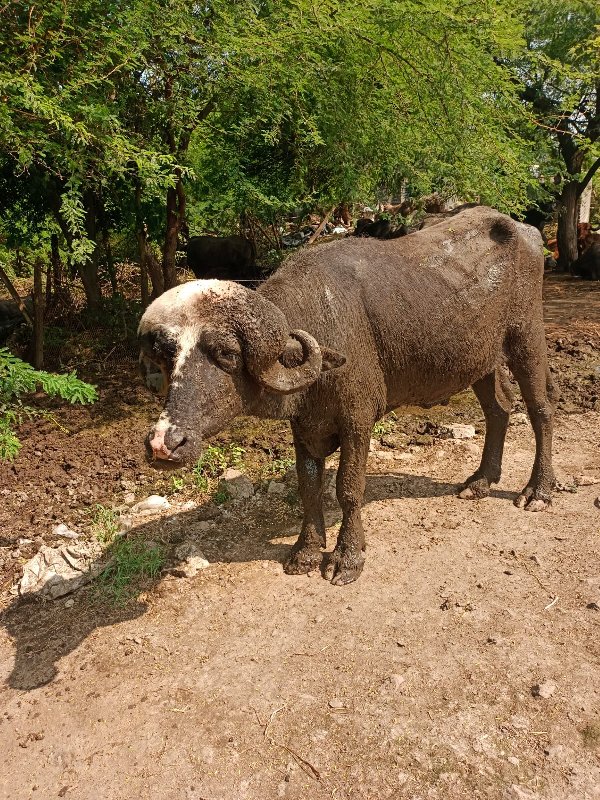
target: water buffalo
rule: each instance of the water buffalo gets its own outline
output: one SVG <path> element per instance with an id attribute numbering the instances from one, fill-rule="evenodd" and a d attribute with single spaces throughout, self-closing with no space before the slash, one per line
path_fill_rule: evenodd
<path id="1" fill-rule="evenodd" d="M 187 246 L 187 264 L 197 278 L 208 279 L 218 279 L 238 281 L 253 281 L 260 278 L 260 270 L 255 264 L 255 251 L 253 243 L 244 237 L 235 235 L 224 237 L 210 236 L 191 236 Z"/>
<path id="2" fill-rule="evenodd" d="M 344 515 L 336 546 L 326 564 L 325 576 L 337 585 L 354 581 L 363 571 L 365 540 L 360 513 L 372 425 L 387 412 L 405 404 L 431 406 L 472 385 L 486 416 L 486 433 L 481 465 L 466 481 L 461 497 L 483 497 L 500 478 L 501 462 L 511 403 L 503 366 L 508 365 L 519 385 L 535 431 L 536 453 L 530 480 L 514 502 L 531 511 L 543 510 L 550 503 L 554 479 L 551 462 L 552 432 L 555 396 L 548 367 L 542 313 L 543 252 L 540 232 L 486 207 L 476 207 L 418 233 L 393 241 L 349 238 L 297 253 L 254 293 L 232 282 L 194 281 L 167 291 L 147 308 L 138 327 L 142 359 L 158 365 L 169 382 L 164 410 L 146 439 L 149 456 L 159 464 L 181 465 L 198 457 L 204 439 L 220 431 L 239 413 L 291 420 L 300 492 L 304 513 L 300 535 L 284 568 L 289 573 L 306 573 L 320 564 L 326 542 L 322 502 L 325 458 L 341 447 L 336 494 Z"/>
<path id="3" fill-rule="evenodd" d="M 594 242 L 571 266 L 571 272 L 587 280 L 600 280 L 600 242 Z"/>

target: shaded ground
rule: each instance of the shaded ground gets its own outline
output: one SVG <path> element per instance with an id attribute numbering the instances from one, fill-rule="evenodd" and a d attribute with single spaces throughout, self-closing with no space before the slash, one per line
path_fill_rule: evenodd
<path id="1" fill-rule="evenodd" d="M 369 546 L 364 574 L 357 583 L 340 589 L 315 576 L 285 577 L 281 566 L 298 526 L 298 507 L 263 490 L 242 504 L 183 510 L 189 492 L 171 496 L 173 508 L 167 517 L 138 523 L 128 536 L 171 544 L 191 535 L 200 543 L 211 565 L 192 580 L 164 576 L 123 610 L 100 605 L 90 589 L 76 593 L 74 603 L 19 603 L 7 593 L 0 642 L 0 742 L 7 767 L 0 769 L 0 797 L 139 798 L 148 796 L 202 800 L 345 798 L 501 798 L 557 800 L 600 798 L 600 575 L 599 514 L 594 502 L 600 488 L 600 416 L 597 404 L 600 316 L 594 287 L 585 295 L 574 282 L 552 281 L 547 287 L 547 319 L 552 366 L 564 389 L 555 447 L 558 477 L 566 488 L 586 477 L 576 492 L 559 492 L 549 513 L 531 514 L 517 510 L 510 501 L 529 475 L 533 456 L 532 432 L 517 414 L 509 430 L 503 481 L 488 500 L 471 502 L 454 497 L 459 483 L 477 466 L 482 442 L 482 415 L 468 394 L 446 409 L 404 415 L 370 458 L 364 517 Z M 24 457 L 6 476 L 2 528 L 5 587 L 35 541 L 14 558 L 16 536 L 48 535 L 52 520 L 86 522 L 76 515 L 82 500 L 118 504 L 132 481 L 139 495 L 148 494 L 155 478 L 141 460 L 140 438 L 156 406 L 132 387 L 129 406 L 118 383 L 104 389 L 97 408 L 80 411 L 69 435 L 52 426 L 25 432 Z M 287 439 L 280 426 L 261 428 L 248 421 L 235 431 L 251 448 L 251 473 L 258 478 L 270 448 L 281 458 Z M 467 442 L 435 439 L 416 433 L 416 422 L 440 417 L 475 424 L 479 435 Z M 328 540 L 332 547 L 338 522 L 338 507 L 330 502 Z M 533 696 L 532 687 L 541 683 L 553 690 L 547 698 Z M 62 485 L 61 471 L 81 482 Z M 19 490 L 29 495 L 21 504 L 13 499 Z M 76 464 L 73 477 L 60 463 Z"/>

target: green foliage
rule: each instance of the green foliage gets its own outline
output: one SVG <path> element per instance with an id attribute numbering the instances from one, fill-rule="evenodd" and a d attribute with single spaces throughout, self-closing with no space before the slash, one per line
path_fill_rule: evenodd
<path id="1" fill-rule="evenodd" d="M 11 353 L 5 348 L 0 348 L 0 460 L 13 460 L 19 452 L 20 443 L 14 431 L 25 416 L 34 416 L 43 413 L 31 406 L 23 403 L 23 397 L 40 389 L 49 397 L 58 397 L 73 404 L 78 403 L 85 404 L 94 402 L 98 397 L 94 387 L 76 378 L 75 373 L 59 375 L 37 370 Z"/>
<path id="2" fill-rule="evenodd" d="M 117 541 L 112 550 L 110 560 L 108 564 L 95 581 L 96 596 L 102 601 L 121 607 L 138 594 L 140 590 L 147 582 L 156 578 L 162 568 L 165 560 L 163 549 L 157 545 L 152 545 L 140 540 L 122 538 Z"/>
<path id="3" fill-rule="evenodd" d="M 231 496 L 227 489 L 219 489 L 214 493 L 213 497 L 213 501 L 216 505 L 220 505 L 226 502 L 231 499 Z"/>
<path id="4" fill-rule="evenodd" d="M 395 429 L 397 422 L 397 418 L 396 413 L 392 412 L 381 420 L 378 421 L 373 427 L 372 433 L 375 438 L 377 438 L 389 433 Z"/>
<path id="5" fill-rule="evenodd" d="M 295 463 L 295 457 L 292 455 L 278 458 L 271 456 L 270 460 L 264 465 L 261 471 L 261 475 L 262 479 L 269 479 L 283 476 Z"/>
<path id="6" fill-rule="evenodd" d="M 179 492 L 184 488 L 185 484 L 185 478 L 179 476 L 173 475 L 170 482 L 173 492 Z"/>
<path id="7" fill-rule="evenodd" d="M 210 446 L 206 448 L 192 470 L 196 485 L 198 485 L 198 479 L 204 479 L 215 478 L 222 474 L 228 467 L 239 468 L 243 463 L 244 449 L 235 445 L 229 445 L 228 447 L 214 446 Z"/>
<path id="8" fill-rule="evenodd" d="M 91 529 L 94 536 L 98 541 L 104 544 L 110 543 L 118 533 L 119 527 L 118 523 L 119 513 L 101 504 L 96 504 L 92 513 L 92 524 Z"/>

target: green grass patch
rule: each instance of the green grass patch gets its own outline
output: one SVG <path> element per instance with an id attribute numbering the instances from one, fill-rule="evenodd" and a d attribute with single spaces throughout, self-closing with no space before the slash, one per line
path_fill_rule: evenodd
<path id="1" fill-rule="evenodd" d="M 227 489 L 218 489 L 213 496 L 213 501 L 216 505 L 220 505 L 226 502 L 231 499 L 231 496 Z"/>
<path id="2" fill-rule="evenodd" d="M 165 560 L 163 549 L 159 545 L 149 544 L 142 540 L 122 538 L 115 544 L 111 554 L 111 560 L 95 581 L 96 595 L 98 599 L 111 605 L 122 606 L 139 594 L 144 587 L 159 574 Z"/>
<path id="3" fill-rule="evenodd" d="M 119 530 L 119 523 L 118 525 L 119 513 L 101 504 L 96 504 L 93 509 L 92 514 L 92 524 L 91 528 L 93 536 L 100 542 L 104 544 L 110 544 Z"/>
<path id="4" fill-rule="evenodd" d="M 239 468 L 243 466 L 243 458 L 245 453 L 245 449 L 236 445 L 229 445 L 228 447 L 218 446 L 211 446 L 207 447 L 192 469 L 192 479 L 195 486 L 203 492 L 207 492 L 210 487 L 210 483 L 211 479 L 217 478 L 228 468 Z"/>
<path id="5" fill-rule="evenodd" d="M 373 438 L 378 438 L 393 431 L 395 428 L 398 420 L 395 413 L 391 411 L 391 413 L 379 421 L 373 426 L 372 432 Z"/>

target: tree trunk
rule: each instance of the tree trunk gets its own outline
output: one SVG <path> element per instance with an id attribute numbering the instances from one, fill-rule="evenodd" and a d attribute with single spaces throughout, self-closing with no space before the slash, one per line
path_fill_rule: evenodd
<path id="1" fill-rule="evenodd" d="M 144 309 L 148 304 L 148 288 L 147 279 L 149 274 L 152 286 L 152 299 L 160 296 L 164 290 L 164 282 L 162 269 L 148 243 L 147 230 L 142 211 L 141 200 L 142 192 L 140 182 L 136 181 L 134 197 L 136 224 L 136 235 L 139 253 L 141 277 L 141 298 Z"/>
<path id="2" fill-rule="evenodd" d="M 33 366 L 39 370 L 43 369 L 44 363 L 44 302 L 43 269 L 42 262 L 39 258 L 34 261 L 34 319 L 33 342 Z"/>
<path id="3" fill-rule="evenodd" d="M 51 260 L 53 277 L 54 291 L 55 296 L 61 293 L 63 281 L 63 265 L 60 257 L 58 235 L 54 233 L 51 236 Z"/>
<path id="4" fill-rule="evenodd" d="M 102 296 L 98 277 L 99 255 L 99 250 L 97 240 L 97 224 L 96 203 L 97 199 L 93 191 L 89 190 L 84 193 L 83 200 L 86 211 L 85 226 L 87 237 L 95 244 L 94 249 L 90 257 L 83 263 L 78 264 L 77 268 L 82 281 L 86 297 L 86 301 L 88 308 L 93 309 L 99 305 Z"/>
<path id="5" fill-rule="evenodd" d="M 578 181 L 568 181 L 564 186 L 559 198 L 558 209 L 558 217 L 557 240 L 559 255 L 558 265 L 560 270 L 566 272 L 570 271 L 571 264 L 578 258 L 577 237 L 577 222 L 579 187 Z"/>
<path id="6" fill-rule="evenodd" d="M 184 220 L 186 199 L 180 171 L 176 169 L 176 187 L 167 189 L 166 210 L 167 217 L 162 267 L 165 291 L 177 285 L 176 268 L 176 255 L 180 228 Z"/>

